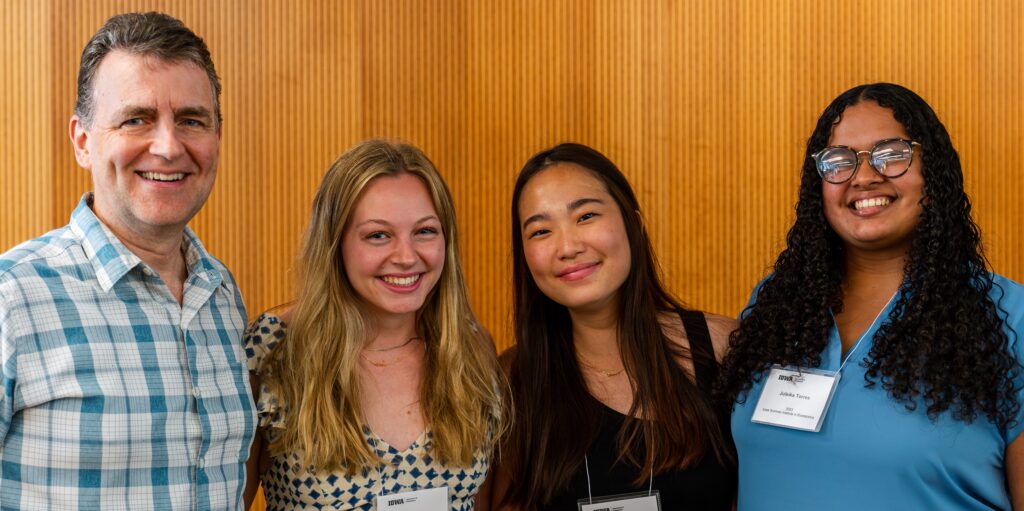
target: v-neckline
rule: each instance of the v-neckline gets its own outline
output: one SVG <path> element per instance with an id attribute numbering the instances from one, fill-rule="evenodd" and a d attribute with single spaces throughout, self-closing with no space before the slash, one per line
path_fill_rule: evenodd
<path id="1" fill-rule="evenodd" d="M 426 445 L 427 439 L 429 432 L 429 428 L 425 428 L 405 449 L 400 450 L 375 433 L 368 425 L 364 424 L 363 429 L 364 434 L 371 443 L 371 445 L 379 455 L 387 455 L 392 453 L 403 456 L 408 454 L 418 448 Z"/>

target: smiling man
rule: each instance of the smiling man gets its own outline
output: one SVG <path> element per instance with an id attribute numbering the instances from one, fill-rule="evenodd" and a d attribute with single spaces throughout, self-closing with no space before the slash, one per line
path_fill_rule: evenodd
<path id="1" fill-rule="evenodd" d="M 218 78 L 205 43 L 177 19 L 160 13 L 130 14 L 111 17 L 88 43 L 82 54 L 75 111 L 68 128 L 78 163 L 92 174 L 93 190 L 82 197 L 67 226 L 20 245 L 0 256 L 0 353 L 2 360 L 0 403 L 0 509 L 241 509 L 245 464 L 255 427 L 254 412 L 240 339 L 246 312 L 233 278 L 225 266 L 209 254 L 187 224 L 206 201 L 216 178 L 221 132 Z"/>

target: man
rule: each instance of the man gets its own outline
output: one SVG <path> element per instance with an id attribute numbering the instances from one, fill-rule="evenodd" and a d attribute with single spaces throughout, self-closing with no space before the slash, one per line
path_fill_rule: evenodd
<path id="1" fill-rule="evenodd" d="M 67 226 L 20 245 L 0 257 L 0 351 L 2 366 L 0 402 L 0 509 L 241 509 L 245 462 L 255 428 L 255 416 L 240 338 L 246 317 L 243 302 L 230 272 L 208 253 L 186 224 L 204 204 L 216 177 L 221 131 L 218 78 L 205 43 L 175 18 L 159 13 L 115 15 L 88 42 L 82 54 L 75 111 L 68 128 L 78 164 L 92 173 L 93 191 L 84 195 Z"/>

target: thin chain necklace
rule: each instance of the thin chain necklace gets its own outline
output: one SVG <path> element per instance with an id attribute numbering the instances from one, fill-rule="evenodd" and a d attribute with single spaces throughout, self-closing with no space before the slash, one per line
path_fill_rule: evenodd
<path id="1" fill-rule="evenodd" d="M 404 342 L 400 344 L 393 346 L 385 348 L 363 348 L 363 351 L 376 352 L 385 352 L 399 349 L 405 347 L 413 341 L 420 338 L 417 336 L 413 336 Z"/>
<path id="2" fill-rule="evenodd" d="M 372 349 L 364 348 L 360 353 L 360 357 L 372 365 L 378 367 L 384 367 L 392 365 L 404 359 L 406 354 L 403 354 L 389 361 L 376 361 L 371 359 L 365 355 L 364 351 L 379 352 L 386 352 L 399 349 L 408 345 L 414 340 L 421 339 L 418 337 L 412 337 L 400 345 L 381 349 Z"/>
<path id="3" fill-rule="evenodd" d="M 613 371 L 602 369 L 590 363 L 581 355 L 577 352 L 577 357 L 580 363 L 586 367 L 599 374 L 607 378 L 610 378 L 619 375 L 625 371 L 625 367 Z"/>

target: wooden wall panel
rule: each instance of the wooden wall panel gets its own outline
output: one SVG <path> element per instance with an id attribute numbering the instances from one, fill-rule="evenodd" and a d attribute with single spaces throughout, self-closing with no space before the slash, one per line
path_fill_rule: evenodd
<path id="1" fill-rule="evenodd" d="M 81 47 L 106 17 L 120 11 L 159 9 L 180 17 L 208 41 L 223 81 L 224 132 L 219 181 L 209 202 L 193 223 L 210 249 L 234 269 L 252 314 L 289 299 L 292 265 L 318 179 L 335 157 L 356 141 L 371 136 L 402 138 L 423 148 L 449 181 L 458 207 L 466 272 L 475 309 L 502 349 L 509 344 L 509 198 L 516 171 L 531 154 L 560 141 L 589 143 L 611 157 L 633 181 L 671 289 L 690 305 L 736 315 L 780 248 L 791 219 L 804 143 L 827 101 L 851 86 L 870 81 L 901 82 L 925 96 L 944 120 L 963 159 L 968 189 L 996 271 L 1024 281 L 1024 235 L 1018 206 L 1024 199 L 1021 169 L 1024 6 L 1014 0 L 921 2 L 913 0 L 811 1 L 621 0 L 394 0 L 42 1 L 0 1 L 0 55 L 5 71 L 0 78 L 0 250 L 63 223 L 90 180 L 76 164 L 66 135 Z"/>
<path id="2" fill-rule="evenodd" d="M 4 28 L 0 33 L 0 60 L 3 70 L 0 74 L 0 185 L 0 250 L 4 250 L 50 229 L 50 190 L 53 185 L 53 151 L 50 135 L 53 127 L 50 121 L 51 95 L 48 87 L 52 80 L 48 59 L 53 47 L 48 31 L 50 6 L 29 0 L 0 1 L 0 17 Z"/>
<path id="3" fill-rule="evenodd" d="M 0 165 L 3 248 L 64 222 L 77 199 L 90 186 L 88 174 L 76 167 L 66 134 L 81 47 L 103 19 L 118 11 L 159 9 L 180 17 L 208 40 L 223 80 L 225 124 L 219 182 L 209 203 L 193 224 L 210 247 L 234 268 L 253 313 L 289 299 L 292 265 L 316 183 L 333 158 L 361 137 L 380 136 L 402 138 L 423 147 L 450 181 L 462 221 L 464 260 L 475 308 L 503 347 L 508 343 L 508 199 L 515 172 L 531 153 L 567 139 L 591 144 L 609 155 L 633 180 L 671 288 L 691 305 L 734 315 L 781 246 L 790 219 L 803 143 L 818 113 L 831 98 L 852 84 L 881 80 L 903 83 L 925 95 L 945 120 L 963 156 L 968 184 L 995 269 L 1020 280 L 1024 271 L 1018 213 L 1021 124 L 1021 5 L 1009 0 L 978 5 L 965 1 L 933 2 L 926 9 L 912 0 L 845 2 L 670 1 L 560 0 L 314 1 L 248 1 L 52 0 L 3 2 L 4 32 L 3 129 L 7 143 Z"/>

